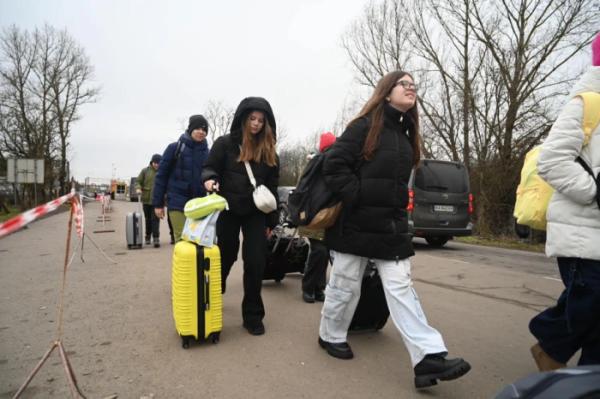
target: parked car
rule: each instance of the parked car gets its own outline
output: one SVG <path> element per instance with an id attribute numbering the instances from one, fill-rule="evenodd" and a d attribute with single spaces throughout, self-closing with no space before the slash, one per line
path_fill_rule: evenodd
<path id="1" fill-rule="evenodd" d="M 465 166 L 459 162 L 453 162 L 424 159 L 417 168 L 413 170 L 409 182 L 409 203 L 407 209 L 409 216 L 409 229 L 415 237 L 423 237 L 430 246 L 440 247 L 455 236 L 468 236 L 472 234 L 472 227 L 471 216 L 473 212 L 473 197 L 470 191 L 469 176 Z"/>
<path id="2" fill-rule="evenodd" d="M 295 186 L 278 186 L 277 190 L 279 199 L 279 221 L 280 225 L 286 224 L 289 213 L 287 208 L 287 204 L 289 195 L 295 188 Z"/>

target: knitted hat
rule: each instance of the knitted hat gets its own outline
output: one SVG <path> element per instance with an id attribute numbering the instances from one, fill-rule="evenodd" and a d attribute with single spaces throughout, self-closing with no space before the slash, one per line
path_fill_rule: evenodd
<path id="1" fill-rule="evenodd" d="M 591 46 L 592 48 L 592 65 L 595 66 L 600 66 L 600 33 L 598 33 Z"/>
<path id="2" fill-rule="evenodd" d="M 208 122 L 204 116 L 202 115 L 192 115 L 189 119 L 188 130 L 187 128 L 187 133 L 190 134 L 193 130 L 201 128 L 205 130 L 208 134 Z"/>
<path id="3" fill-rule="evenodd" d="M 329 132 L 325 132 L 320 135 L 319 146 L 319 152 L 323 152 L 324 151 L 328 148 L 336 141 L 336 137 L 333 133 Z"/>
<path id="4" fill-rule="evenodd" d="M 160 163 L 162 156 L 159 154 L 154 154 L 151 159 L 151 163 Z"/>

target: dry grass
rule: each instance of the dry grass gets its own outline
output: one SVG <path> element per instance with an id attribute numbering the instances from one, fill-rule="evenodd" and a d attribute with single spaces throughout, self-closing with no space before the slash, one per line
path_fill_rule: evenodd
<path id="1" fill-rule="evenodd" d="M 3 222 L 19 214 L 20 212 L 17 208 L 9 206 L 8 208 L 10 213 L 0 212 L 0 222 Z"/>

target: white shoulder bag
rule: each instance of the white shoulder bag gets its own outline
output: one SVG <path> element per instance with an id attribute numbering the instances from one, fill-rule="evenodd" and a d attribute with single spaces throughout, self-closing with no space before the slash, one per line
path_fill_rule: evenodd
<path id="1" fill-rule="evenodd" d="M 277 205 L 276 200 L 274 196 L 271 192 L 266 186 L 262 185 L 257 186 L 250 164 L 246 161 L 244 161 L 245 166 L 251 183 L 254 188 L 253 195 L 253 199 L 255 204 L 258 209 L 267 214 L 272 212 L 277 209 Z"/>

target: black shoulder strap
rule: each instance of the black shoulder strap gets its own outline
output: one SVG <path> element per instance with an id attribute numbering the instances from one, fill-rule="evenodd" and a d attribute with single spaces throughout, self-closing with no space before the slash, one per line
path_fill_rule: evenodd
<path id="1" fill-rule="evenodd" d="M 169 166 L 169 175 L 170 175 L 178 160 L 181 153 L 185 147 L 185 143 L 182 142 L 182 140 L 178 140 L 174 155 Z"/>
<path id="2" fill-rule="evenodd" d="M 576 158 L 576 160 L 586 171 L 586 172 L 590 174 L 594 180 L 596 184 L 597 189 L 596 196 L 596 201 L 598 205 L 598 206 L 600 210 L 600 173 L 598 176 L 594 176 L 593 171 L 585 161 L 584 161 L 580 156 Z"/>

